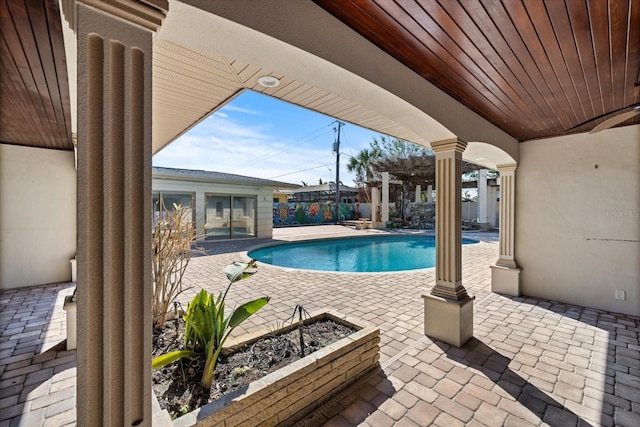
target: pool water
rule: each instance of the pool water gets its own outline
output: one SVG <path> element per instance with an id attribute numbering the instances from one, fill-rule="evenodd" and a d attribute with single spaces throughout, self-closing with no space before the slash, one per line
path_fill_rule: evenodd
<path id="1" fill-rule="evenodd" d="M 431 236 L 376 236 L 334 239 L 328 239 L 273 245 L 252 250 L 247 254 L 252 258 L 264 263 L 285 267 L 313 270 L 349 272 L 386 272 L 421 269 L 435 267 L 435 238 Z M 463 244 L 478 243 L 474 240 L 464 238 Z"/>

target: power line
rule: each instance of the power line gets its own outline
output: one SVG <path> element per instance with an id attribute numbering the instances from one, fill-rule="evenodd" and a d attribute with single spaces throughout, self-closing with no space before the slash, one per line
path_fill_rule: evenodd
<path id="1" fill-rule="evenodd" d="M 266 179 L 273 179 L 298 173 L 303 172 L 310 170 L 317 169 L 323 167 L 327 167 L 331 164 L 329 163 L 330 164 L 325 164 L 305 169 L 287 173 L 276 176 L 274 176 Z"/>
<path id="2" fill-rule="evenodd" d="M 331 126 L 331 124 L 317 129 L 302 137 L 295 140 L 291 143 L 278 150 L 273 151 L 262 156 L 253 158 L 243 163 L 236 165 L 236 167 L 244 166 L 259 161 L 267 159 L 284 152 L 303 144 L 303 143 L 308 142 L 321 137 L 324 134 L 320 134 L 311 138 L 309 137 L 315 133 L 326 130 L 327 127 Z"/>

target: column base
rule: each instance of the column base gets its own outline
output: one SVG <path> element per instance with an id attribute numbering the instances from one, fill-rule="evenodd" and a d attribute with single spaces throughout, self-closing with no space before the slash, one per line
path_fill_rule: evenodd
<path id="1" fill-rule="evenodd" d="M 460 301 L 438 297 L 431 295 L 423 295 L 425 323 L 424 327 L 425 335 L 439 340 L 456 347 L 462 347 L 473 335 L 473 301 L 476 297 L 470 296 Z"/>
<path id="2" fill-rule="evenodd" d="M 496 265 L 491 266 L 492 276 L 491 288 L 492 292 L 513 296 L 521 296 L 521 288 L 520 273 L 522 269 L 519 267 L 508 267 Z"/>
<path id="3" fill-rule="evenodd" d="M 73 295 L 66 296 L 64 300 L 63 308 L 66 313 L 66 351 L 77 349 L 77 311 L 76 288 Z"/>

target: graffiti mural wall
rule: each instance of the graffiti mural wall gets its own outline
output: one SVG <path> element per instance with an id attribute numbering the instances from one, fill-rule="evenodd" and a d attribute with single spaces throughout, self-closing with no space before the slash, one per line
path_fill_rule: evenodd
<path id="1" fill-rule="evenodd" d="M 273 226 L 277 227 L 295 225 L 335 223 L 335 203 L 314 203 L 298 202 L 296 203 L 273 203 Z M 355 218 L 355 208 L 354 204 L 340 203 L 340 221 L 347 220 Z"/>

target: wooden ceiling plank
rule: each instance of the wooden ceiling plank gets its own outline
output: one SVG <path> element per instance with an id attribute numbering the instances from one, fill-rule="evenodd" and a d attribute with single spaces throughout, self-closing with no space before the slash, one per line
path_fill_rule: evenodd
<path id="1" fill-rule="evenodd" d="M 609 29 L 609 16 L 608 1 L 596 0 L 587 0 L 589 19 L 591 26 L 591 32 L 599 86 L 601 94 L 604 113 L 614 110 L 613 100 L 611 94 L 613 89 L 611 71 Z"/>
<path id="2" fill-rule="evenodd" d="M 69 142 L 68 138 L 64 132 L 66 131 L 65 120 L 59 89 L 58 74 L 55 66 L 54 57 L 51 45 L 51 41 L 49 25 L 47 21 L 46 10 L 40 1 L 34 0 L 29 0 L 27 6 L 27 11 L 31 24 L 39 60 L 39 64 L 42 70 L 46 84 L 46 91 L 41 94 L 43 101 L 53 113 L 53 117 L 56 121 L 52 125 L 51 130 L 55 137 L 59 149 L 68 148 Z M 62 127 L 63 132 L 59 131 Z M 60 21 L 59 14 L 58 21 Z"/>
<path id="3" fill-rule="evenodd" d="M 537 101 L 536 97 L 531 95 L 538 93 L 528 76 L 523 69 L 517 74 L 513 71 L 511 66 L 507 63 L 507 59 L 498 53 L 497 48 L 492 44 L 500 42 L 489 37 L 487 33 L 482 31 L 462 7 L 460 3 L 456 1 L 439 0 L 441 6 L 458 26 L 475 47 L 491 66 L 495 68 L 500 74 L 504 80 L 533 113 L 538 124 L 538 130 L 554 125 L 552 121 L 545 113 Z M 513 61 L 516 69 L 521 68 L 519 62 Z"/>
<path id="4" fill-rule="evenodd" d="M 9 87 L 10 85 L 14 95 L 10 98 L 18 100 L 23 109 L 27 113 L 24 121 L 20 123 L 25 135 L 31 135 L 29 140 L 24 141 L 25 145 L 37 146 L 44 148 L 50 148 L 51 141 L 50 140 L 51 136 L 42 128 L 39 118 L 45 114 L 41 103 L 38 97 L 38 93 L 29 71 L 28 67 L 21 67 L 16 63 L 16 59 L 20 59 L 13 55 L 6 36 L 11 40 L 15 34 L 12 30 L 7 31 L 8 26 L 4 20 L 1 21 L 3 30 L 0 34 L 0 63 L 5 71 L 3 73 L 3 77 L 0 81 L 0 85 Z M 0 104 L 0 114 L 5 115 L 11 115 L 12 111 L 4 102 Z M 39 138 L 32 137 L 34 129 L 38 131 Z M 0 16 L 5 16 L 1 12 Z M 23 72 L 26 68 L 27 72 Z"/>
<path id="5" fill-rule="evenodd" d="M 19 0 L 10 0 L 7 2 L 11 19 L 14 23 L 17 32 L 16 37 L 18 44 L 9 44 L 12 54 L 17 60 L 21 75 L 31 74 L 37 95 L 33 98 L 37 105 L 36 108 L 39 110 L 38 119 L 45 126 L 49 128 L 54 127 L 56 122 L 52 104 L 48 101 L 48 91 L 46 79 L 44 75 L 38 54 L 37 48 L 30 20 L 23 2 Z M 50 146 L 47 148 L 57 148 L 58 142 L 53 135 L 49 134 Z"/>
<path id="6" fill-rule="evenodd" d="M 556 98 L 566 99 L 567 108 L 566 113 L 571 120 L 571 126 L 584 121 L 587 117 L 581 106 L 579 97 L 574 82 L 569 73 L 565 59 L 559 43 L 558 36 L 555 31 L 545 4 L 541 4 L 538 0 L 525 0 L 524 4 L 533 25 L 537 34 L 540 45 L 544 50 L 546 58 L 559 85 L 559 92 L 556 92 Z"/>
<path id="7" fill-rule="evenodd" d="M 420 70 L 426 67 L 435 69 L 422 75 L 432 75 L 432 81 L 441 84 L 446 81 L 451 85 L 458 85 L 467 88 L 463 91 L 458 92 L 459 97 L 462 93 L 480 93 L 474 99 L 476 103 L 480 102 L 484 106 L 477 112 L 491 110 L 494 118 L 514 115 L 518 108 L 502 103 L 506 99 L 496 96 L 497 87 L 487 79 L 483 85 L 478 76 L 485 74 L 476 67 L 475 73 L 469 73 L 462 63 L 450 51 L 454 46 L 444 46 L 422 29 L 405 11 L 395 7 L 393 2 L 384 2 L 385 13 L 390 13 L 382 24 L 388 28 L 401 29 L 410 33 L 412 37 L 403 38 L 397 46 L 405 46 L 409 48 L 388 52 L 393 56 L 405 63 L 410 65 L 414 70 Z M 365 8 L 376 7 L 372 4 L 366 4 Z M 469 103 L 470 99 L 464 99 L 463 103 Z M 431 67 L 434 63 L 438 66 Z"/>
<path id="8" fill-rule="evenodd" d="M 523 3 L 519 2 L 504 2 L 504 10 L 508 17 L 503 16 L 501 24 L 506 27 L 511 26 L 506 22 L 510 20 L 514 24 L 513 33 L 513 39 L 506 37 L 505 38 L 515 44 L 516 48 L 514 51 L 517 55 L 531 58 L 530 65 L 539 71 L 545 83 L 544 84 L 552 95 L 550 100 L 553 105 L 554 111 L 557 116 L 560 128 L 565 129 L 571 127 L 571 123 L 575 123 L 575 116 L 569 103 L 565 97 L 557 97 L 564 91 L 546 54 L 545 48 L 540 41 L 535 27 Z"/>
<path id="9" fill-rule="evenodd" d="M 364 5 L 351 2 L 344 2 L 340 3 L 329 0 L 314 0 L 325 9 L 383 50 L 434 84 L 439 88 L 461 102 L 466 103 L 460 96 L 463 92 L 463 88 L 456 82 L 448 81 L 437 81 L 433 77 L 439 66 L 444 67 L 443 63 L 430 64 L 410 47 L 404 44 L 401 40 L 397 39 L 394 33 L 381 24 L 368 13 L 361 9 Z M 495 114 L 492 118 L 489 114 L 480 113 L 484 105 L 477 102 L 475 97 L 466 99 L 467 106 L 489 120 L 495 119 Z M 406 58 L 398 54 L 397 49 L 403 48 Z M 385 12 L 378 10 L 378 15 Z"/>
<path id="10" fill-rule="evenodd" d="M 524 45 L 511 21 L 504 10 L 493 3 L 467 2 L 461 4 L 476 25 L 481 28 L 492 45 L 522 82 L 532 97 L 539 100 L 537 103 L 544 113 L 547 122 L 551 123 L 546 131 L 531 134 L 527 137 L 539 137 L 551 132 L 560 132 L 564 130 L 559 124 L 556 111 L 560 108 L 553 102 L 553 95 L 539 70 L 535 65 L 531 56 Z M 521 140 L 526 138 L 522 135 L 513 135 Z"/>
<path id="11" fill-rule="evenodd" d="M 419 5 L 410 0 L 402 3 L 407 3 L 407 13 L 424 27 L 433 38 L 435 42 L 443 46 L 448 55 L 463 66 L 467 75 L 476 78 L 483 85 L 512 112 L 512 117 L 518 117 L 520 122 L 526 123 L 533 128 L 539 128 L 541 124 L 528 105 L 503 77 L 501 73 L 487 59 L 478 49 L 474 43 L 469 39 L 460 26 L 437 2 L 426 2 Z"/>
<path id="12" fill-rule="evenodd" d="M 21 100 L 15 87 L 11 81 L 5 80 L 0 85 L 0 98 L 3 104 L 0 116 L 0 140 L 7 142 L 11 141 L 15 143 L 29 143 L 42 140 L 37 127 L 25 127 L 32 132 L 28 134 L 21 132 L 23 125 L 31 122 L 30 111 L 25 109 L 25 105 Z M 7 76 L 4 63 L 0 63 L 0 73 Z"/>
<path id="13" fill-rule="evenodd" d="M 16 59 L 12 53 L 12 50 L 20 51 L 20 45 L 17 36 L 17 31 L 11 17 L 7 2 L 0 2 L 0 45 L 0 64 L 4 69 L 0 83 L 4 87 L 12 83 L 12 90 L 6 89 L 8 93 L 14 95 L 10 99 L 20 100 L 25 107 L 36 105 L 31 95 L 38 93 L 34 83 L 30 78 L 30 71 L 28 66 L 20 68 L 16 62 Z M 14 113 L 5 102 L 0 103 L 0 115 L 5 117 L 10 116 Z M 23 123 L 26 130 L 33 130 L 33 126 L 34 120 L 30 119 Z M 25 146 L 34 143 L 31 141 L 25 142 Z M 26 71 L 24 78 L 21 71 Z M 14 46 L 13 50 L 10 46 Z"/>
<path id="14" fill-rule="evenodd" d="M 38 124 L 46 129 L 49 138 L 52 143 L 51 149 L 60 149 L 63 144 L 58 127 L 58 122 L 54 103 L 51 98 L 49 83 L 55 84 L 56 77 L 54 74 L 52 83 L 45 69 L 40 50 L 38 38 L 42 37 L 47 42 L 44 42 L 45 47 L 50 48 L 49 34 L 44 13 L 44 4 L 40 3 L 36 0 L 25 0 L 19 9 L 20 14 L 13 16 L 19 31 L 19 37 L 22 44 L 23 51 L 31 69 L 39 94 L 38 98 L 43 106 L 46 115 L 38 117 Z M 36 7 L 34 11 L 30 11 L 30 5 L 36 2 Z M 23 9 L 26 14 L 26 20 L 22 21 L 23 15 Z M 43 22 L 45 26 L 40 26 L 38 21 Z"/>
<path id="15" fill-rule="evenodd" d="M 580 106 L 583 113 L 583 117 L 580 122 L 584 121 L 596 115 L 588 86 L 586 85 L 585 71 L 582 66 L 578 50 L 577 44 L 572 27 L 566 3 L 562 2 L 551 1 L 545 3 L 550 20 L 558 42 L 561 53 L 564 59 L 569 76 L 573 83 L 578 98 L 576 102 Z"/>
<path id="16" fill-rule="evenodd" d="M 626 107 L 625 97 L 626 87 L 625 83 L 627 48 L 627 30 L 629 7 L 629 1 L 618 0 L 610 3 L 609 25 L 610 29 L 610 44 L 612 87 L 612 104 L 614 109 Z M 640 25 L 640 21 L 637 21 L 636 25 Z"/>
<path id="17" fill-rule="evenodd" d="M 62 25 L 66 25 L 60 17 L 59 2 L 46 2 L 46 8 L 47 20 L 49 24 L 50 37 L 54 56 L 54 64 L 56 69 L 58 85 L 58 89 L 64 118 L 64 133 L 67 139 L 69 149 L 73 150 L 73 142 L 71 139 L 72 130 L 71 125 L 71 104 L 69 80 L 67 69 L 66 53 L 64 43 L 64 37 L 62 31 Z"/>
<path id="18" fill-rule="evenodd" d="M 594 112 L 594 117 L 605 113 L 604 107 L 597 74 L 597 69 L 591 36 L 591 28 L 586 3 L 568 2 L 567 9 L 577 50 L 584 76 L 585 82 L 591 101 L 591 105 Z"/>
<path id="19" fill-rule="evenodd" d="M 627 53 L 627 58 L 625 77 L 625 104 L 629 105 L 636 102 L 640 102 L 640 95 L 634 95 L 634 87 L 640 84 L 640 25 L 637 24 L 640 22 L 640 1 L 631 1 L 630 6 L 629 19 L 627 27 L 628 29 L 627 40 L 628 40 L 626 49 Z M 640 123 L 640 116 L 638 120 Z"/>

